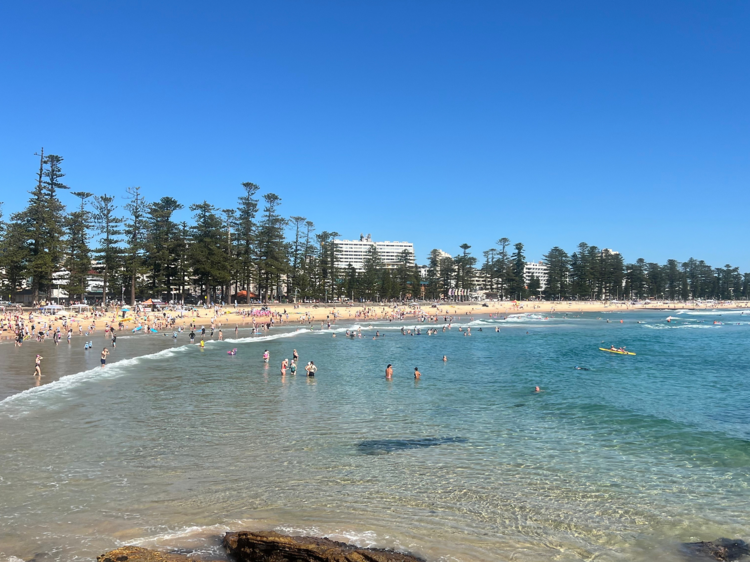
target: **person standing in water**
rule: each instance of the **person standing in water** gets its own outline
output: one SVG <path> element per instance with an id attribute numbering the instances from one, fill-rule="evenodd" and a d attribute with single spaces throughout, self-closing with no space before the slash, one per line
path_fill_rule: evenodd
<path id="1" fill-rule="evenodd" d="M 106 347 L 102 349 L 100 361 L 101 363 L 101 367 L 104 368 L 106 364 L 106 359 L 109 353 L 109 351 Z"/>
<path id="2" fill-rule="evenodd" d="M 41 367 L 41 361 L 43 358 L 41 355 L 37 354 L 36 356 L 34 377 L 40 377 L 42 376 Z"/>
<path id="3" fill-rule="evenodd" d="M 288 359 L 284 359 L 281 364 L 281 368 L 280 368 L 282 377 L 283 376 L 286 375 L 286 371 L 288 366 Z"/>
<path id="4" fill-rule="evenodd" d="M 385 378 L 389 380 L 392 379 L 393 373 L 393 369 L 391 364 L 388 364 L 385 371 Z"/>
<path id="5" fill-rule="evenodd" d="M 269 363 L 270 357 L 269 351 L 267 349 L 264 351 L 263 358 L 263 359 L 265 363 Z"/>
<path id="6" fill-rule="evenodd" d="M 419 371 L 417 367 L 415 367 L 414 370 L 414 376 L 415 380 L 417 380 L 421 378 L 421 374 Z"/>

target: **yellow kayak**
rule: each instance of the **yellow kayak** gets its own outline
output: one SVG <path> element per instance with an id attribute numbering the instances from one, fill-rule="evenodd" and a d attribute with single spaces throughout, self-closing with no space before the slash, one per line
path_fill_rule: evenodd
<path id="1" fill-rule="evenodd" d="M 598 348 L 602 351 L 618 354 L 635 356 L 637 354 L 633 352 L 614 350 L 606 348 Z"/>

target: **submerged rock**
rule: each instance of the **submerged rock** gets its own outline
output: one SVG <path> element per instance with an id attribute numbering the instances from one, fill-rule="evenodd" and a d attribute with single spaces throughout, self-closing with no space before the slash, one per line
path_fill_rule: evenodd
<path id="1" fill-rule="evenodd" d="M 717 560 L 723 562 L 728 562 L 741 560 L 744 557 L 750 556 L 750 545 L 744 541 L 737 539 L 731 539 L 721 538 L 715 541 L 690 543 L 683 544 L 683 549 L 691 558 L 699 560 Z"/>
<path id="2" fill-rule="evenodd" d="M 281 535 L 275 532 L 229 532 L 224 536 L 223 544 L 229 554 L 239 562 L 425 562 L 414 556 L 386 550 L 362 548 L 323 538 L 311 537 L 298 537 Z"/>
<path id="3" fill-rule="evenodd" d="M 116 549 L 97 557 L 97 562 L 195 562 L 196 559 L 180 554 L 167 553 L 134 546 L 128 546 Z"/>
<path id="4" fill-rule="evenodd" d="M 467 443 L 468 439 L 461 437 L 434 437 L 432 438 L 398 439 L 390 439 L 368 440 L 358 443 L 357 448 L 360 453 L 370 455 L 381 455 L 402 450 L 431 447 L 448 444 L 458 443 L 460 444 Z"/>

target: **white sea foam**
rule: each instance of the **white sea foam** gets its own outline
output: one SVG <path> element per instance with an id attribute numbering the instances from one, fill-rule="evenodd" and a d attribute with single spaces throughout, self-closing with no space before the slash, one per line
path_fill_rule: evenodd
<path id="1" fill-rule="evenodd" d="M 118 542 L 120 546 L 130 545 L 143 546 L 155 546 L 177 540 L 182 540 L 193 537 L 203 538 L 208 535 L 219 535 L 232 530 L 228 526 L 220 524 L 206 526 L 192 526 L 186 527 L 176 530 L 169 530 L 165 532 L 150 536 L 142 537 Z"/>
<path id="2" fill-rule="evenodd" d="M 303 527 L 285 526 L 281 525 L 274 528 L 274 530 L 283 534 L 295 536 L 307 536 L 322 537 L 354 545 L 363 548 L 370 548 L 378 546 L 377 537 L 376 533 L 372 531 L 355 532 L 351 530 L 337 530 L 326 532 L 316 527 Z"/>

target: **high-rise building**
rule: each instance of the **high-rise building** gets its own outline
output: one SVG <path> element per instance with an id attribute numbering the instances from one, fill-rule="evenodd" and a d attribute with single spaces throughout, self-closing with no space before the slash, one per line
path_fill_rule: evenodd
<path id="1" fill-rule="evenodd" d="M 351 264 L 357 271 L 363 271 L 365 260 L 371 248 L 376 247 L 380 258 L 387 267 L 394 267 L 400 263 L 402 254 L 406 250 L 410 254 L 409 265 L 414 265 L 414 248 L 412 243 L 392 241 L 373 242 L 370 233 L 366 236 L 360 235 L 360 240 L 334 240 L 336 259 L 336 267 L 345 268 Z"/>

